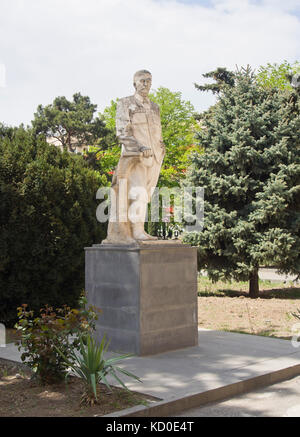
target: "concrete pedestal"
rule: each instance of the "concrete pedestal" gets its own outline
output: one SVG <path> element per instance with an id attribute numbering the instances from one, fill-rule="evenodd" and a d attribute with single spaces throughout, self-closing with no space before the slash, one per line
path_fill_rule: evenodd
<path id="1" fill-rule="evenodd" d="M 105 332 L 110 342 L 110 351 L 133 353 L 139 355 L 149 355 L 186 347 L 198 345 L 197 320 L 197 261 L 196 248 L 179 243 L 158 241 L 149 243 L 144 243 L 134 246 L 95 245 L 86 249 L 86 287 L 88 303 L 101 309 L 96 329 L 96 339 L 101 340 Z"/>

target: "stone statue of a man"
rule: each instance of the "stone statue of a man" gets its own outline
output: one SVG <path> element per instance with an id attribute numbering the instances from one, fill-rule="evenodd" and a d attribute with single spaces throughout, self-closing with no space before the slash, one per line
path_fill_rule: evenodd
<path id="1" fill-rule="evenodd" d="M 118 101 L 116 117 L 116 133 L 122 148 L 121 156 L 112 181 L 112 188 L 115 195 L 111 203 L 111 207 L 107 238 L 102 244 L 129 244 L 139 240 L 152 240 L 157 238 L 147 234 L 144 229 L 144 225 L 148 203 L 151 199 L 152 190 L 156 187 L 165 152 L 165 147 L 163 143 L 161 130 L 160 111 L 158 105 L 148 99 L 148 95 L 151 87 L 152 79 L 151 73 L 146 70 L 139 70 L 134 76 L 135 95 L 123 98 Z"/>

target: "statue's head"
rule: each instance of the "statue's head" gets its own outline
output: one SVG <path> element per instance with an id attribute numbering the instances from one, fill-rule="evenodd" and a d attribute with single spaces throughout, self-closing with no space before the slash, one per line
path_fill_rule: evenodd
<path id="1" fill-rule="evenodd" d="M 144 97 L 147 97 L 149 93 L 152 83 L 152 76 L 150 72 L 146 70 L 139 70 L 134 74 L 133 83 L 137 93 Z"/>

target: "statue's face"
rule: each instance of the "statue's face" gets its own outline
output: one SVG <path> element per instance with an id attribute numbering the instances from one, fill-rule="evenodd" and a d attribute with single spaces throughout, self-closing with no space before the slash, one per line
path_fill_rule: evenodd
<path id="1" fill-rule="evenodd" d="M 146 73 L 144 74 L 138 75 L 135 80 L 135 88 L 137 93 L 144 97 L 147 97 L 149 93 L 151 87 L 152 81 L 152 76 Z"/>

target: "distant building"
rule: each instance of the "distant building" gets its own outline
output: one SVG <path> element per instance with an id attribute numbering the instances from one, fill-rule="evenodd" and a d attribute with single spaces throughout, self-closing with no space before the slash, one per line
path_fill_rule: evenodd
<path id="1" fill-rule="evenodd" d="M 89 146 L 80 144 L 80 146 L 78 143 L 76 139 L 77 138 L 72 138 L 71 141 L 71 146 L 73 150 L 67 150 L 71 152 L 71 153 L 82 154 L 80 155 L 84 154 L 84 152 L 89 150 Z M 61 142 L 61 141 L 54 137 L 48 137 L 47 140 L 48 144 L 50 144 L 60 148 L 63 151 L 64 148 Z"/>

